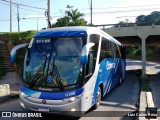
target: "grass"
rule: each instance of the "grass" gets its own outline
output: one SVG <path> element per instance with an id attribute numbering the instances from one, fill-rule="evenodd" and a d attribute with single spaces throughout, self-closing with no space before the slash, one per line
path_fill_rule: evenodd
<path id="1" fill-rule="evenodd" d="M 3 38 L 8 39 L 11 44 L 15 46 L 16 45 L 28 42 L 30 42 L 25 40 L 29 38 L 30 38 L 34 37 L 32 36 L 38 31 L 33 31 L 32 29 L 32 31 L 18 32 L 6 33 L 0 34 L 0 38 L 3 39 Z"/>
<path id="2" fill-rule="evenodd" d="M 143 79 L 145 80 L 142 80 L 142 87 L 143 91 L 147 91 L 145 92 L 149 91 L 149 85 L 148 87 L 147 79 Z"/>

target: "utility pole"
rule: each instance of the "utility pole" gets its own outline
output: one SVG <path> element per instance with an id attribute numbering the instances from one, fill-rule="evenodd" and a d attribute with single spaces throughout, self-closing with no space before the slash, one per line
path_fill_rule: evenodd
<path id="1" fill-rule="evenodd" d="M 48 0 L 48 4 L 46 5 L 48 5 L 47 16 L 48 29 L 52 28 L 51 27 L 50 20 L 50 0 Z"/>
<path id="2" fill-rule="evenodd" d="M 91 1 L 91 5 L 90 9 L 91 13 L 91 26 L 92 24 L 92 0 Z"/>
<path id="3" fill-rule="evenodd" d="M 38 18 L 37 20 L 37 32 L 38 30 Z"/>
<path id="4" fill-rule="evenodd" d="M 10 32 L 12 32 L 12 0 L 10 0 Z"/>
<path id="5" fill-rule="evenodd" d="M 19 12 L 19 4 L 17 4 L 17 15 L 18 27 L 18 32 L 20 32 L 20 26 L 19 21 L 20 23 Z"/>

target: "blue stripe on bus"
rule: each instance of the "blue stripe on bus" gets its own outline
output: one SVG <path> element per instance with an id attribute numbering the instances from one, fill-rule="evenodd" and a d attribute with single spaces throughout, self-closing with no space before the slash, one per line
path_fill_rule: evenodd
<path id="1" fill-rule="evenodd" d="M 101 61 L 98 74 L 97 78 L 93 95 L 94 95 L 94 98 L 92 102 L 92 106 L 96 101 L 95 102 L 99 86 L 102 82 L 103 86 L 103 96 L 107 93 L 118 83 L 120 78 L 120 74 L 118 73 L 120 73 L 119 69 L 120 65 L 120 59 L 114 58 L 115 59 L 111 58 L 106 58 L 108 59 L 103 59 L 105 60 Z M 112 66 L 106 64 L 111 64 L 109 63 L 114 64 L 114 68 L 109 68 Z"/>
<path id="2" fill-rule="evenodd" d="M 71 37 L 74 36 L 72 37 L 77 36 L 87 36 L 87 35 L 86 31 L 60 31 L 56 32 L 58 31 L 53 31 L 47 32 L 49 31 L 43 32 L 45 31 L 36 33 L 34 37 L 61 37 L 66 36 L 64 37 L 71 36 Z"/>
<path id="3" fill-rule="evenodd" d="M 58 100 L 61 100 L 71 97 L 77 96 L 83 93 L 84 89 L 85 88 L 81 88 L 76 90 L 67 91 L 63 92 L 52 92 L 40 91 L 32 90 L 22 85 L 19 87 L 21 88 L 19 89 L 27 95 L 33 97 L 35 97 L 35 94 L 40 94 L 39 97 L 36 98 L 41 99 Z"/>

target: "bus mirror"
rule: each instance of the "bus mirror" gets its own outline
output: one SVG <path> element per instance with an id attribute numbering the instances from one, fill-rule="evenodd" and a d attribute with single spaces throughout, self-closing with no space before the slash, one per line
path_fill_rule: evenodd
<path id="1" fill-rule="evenodd" d="M 11 63 L 14 63 L 15 62 L 15 58 L 17 50 L 21 49 L 22 48 L 26 47 L 30 44 L 28 43 L 24 43 L 26 44 L 21 44 L 16 46 L 11 50 L 10 57 Z"/>
<path id="2" fill-rule="evenodd" d="M 90 48 L 96 44 L 93 43 L 88 43 L 83 47 L 81 55 L 81 64 L 87 64 L 88 62 L 88 57 Z"/>

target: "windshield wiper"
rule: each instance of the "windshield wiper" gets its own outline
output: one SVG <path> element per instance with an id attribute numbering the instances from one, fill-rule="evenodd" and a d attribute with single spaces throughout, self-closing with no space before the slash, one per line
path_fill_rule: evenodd
<path id="1" fill-rule="evenodd" d="M 53 63 L 52 73 L 54 78 L 60 89 L 61 90 L 63 90 L 63 84 L 61 78 L 60 79 L 60 74 L 59 74 L 57 66 L 55 64 L 55 55 L 52 56 L 54 56 Z"/>
<path id="2" fill-rule="evenodd" d="M 46 64 L 48 57 L 46 56 L 44 64 L 41 65 L 36 73 L 32 79 L 31 82 L 29 86 L 29 88 L 33 88 L 37 82 L 37 81 L 40 77 L 44 75 L 44 71 L 45 71 Z M 43 71 L 43 73 L 42 74 L 38 74 L 41 72 Z"/>
<path id="3" fill-rule="evenodd" d="M 54 63 L 53 65 L 53 69 L 52 70 L 53 76 L 55 80 L 60 88 L 60 90 L 63 90 L 63 84 L 61 79 L 56 65 Z"/>

